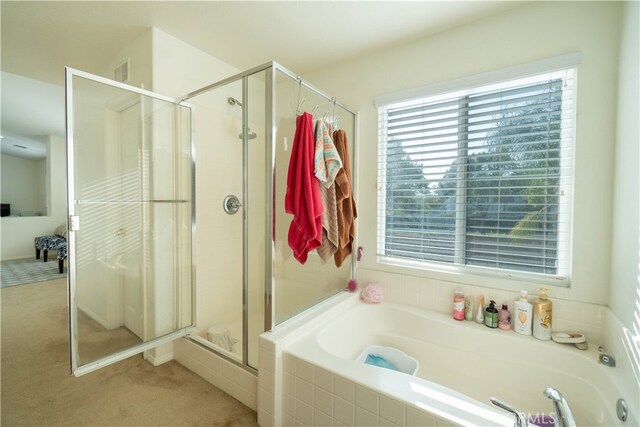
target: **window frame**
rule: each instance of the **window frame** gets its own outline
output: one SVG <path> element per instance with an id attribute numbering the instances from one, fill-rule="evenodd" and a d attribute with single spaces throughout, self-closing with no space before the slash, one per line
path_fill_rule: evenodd
<path id="1" fill-rule="evenodd" d="M 571 142 L 560 144 L 560 159 L 569 154 L 568 160 L 562 160 L 561 166 L 569 171 L 560 175 L 560 186 L 563 190 L 568 189 L 569 194 L 563 194 L 568 200 L 559 204 L 558 223 L 558 233 L 565 233 L 568 238 L 558 241 L 558 254 L 566 254 L 567 260 L 559 266 L 556 274 L 550 274 L 501 269 L 494 267 L 472 266 L 465 264 L 464 257 L 465 250 L 467 199 L 466 191 L 456 191 L 456 202 L 463 201 L 464 210 L 456 209 L 454 263 L 416 260 L 385 255 L 386 227 L 386 181 L 387 167 L 385 154 L 387 138 L 387 127 L 382 115 L 392 106 L 396 107 L 401 103 L 415 103 L 418 99 L 444 97 L 450 97 L 452 93 L 461 93 L 478 88 L 539 75 L 568 70 L 573 73 L 572 91 L 576 90 L 577 69 L 581 59 L 581 53 L 574 53 L 532 63 L 432 85 L 377 97 L 375 101 L 378 111 L 378 189 L 376 205 L 383 213 L 377 215 L 377 259 L 379 263 L 403 269 L 410 268 L 434 273 L 438 277 L 448 278 L 452 273 L 464 282 L 482 285 L 492 279 L 514 281 L 567 287 L 571 286 L 574 176 L 576 116 L 575 109 L 577 100 L 575 94 L 568 100 L 571 104 L 568 130 L 564 126 L 561 130 L 561 140 L 567 139 Z M 456 188 L 464 187 L 467 167 L 457 170 Z M 462 149 L 465 153 L 468 149 L 465 138 L 458 138 L 458 157 Z M 464 221 L 465 227 L 458 226 Z M 568 119 L 563 116 L 563 123 Z M 563 111 L 565 101 L 563 96 Z"/>

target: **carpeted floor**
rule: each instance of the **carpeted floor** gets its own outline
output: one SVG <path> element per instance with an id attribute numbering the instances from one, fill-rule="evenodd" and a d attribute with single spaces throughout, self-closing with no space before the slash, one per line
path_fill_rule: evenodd
<path id="1" fill-rule="evenodd" d="M 2 426 L 199 426 L 256 426 L 256 413 L 177 363 L 173 361 L 154 368 L 139 355 L 78 378 L 69 375 L 68 349 L 68 336 L 65 279 L 2 289 L 1 362 L 1 401 L 0 421 Z"/>
<path id="2" fill-rule="evenodd" d="M 48 281 L 57 279 L 66 278 L 66 271 L 60 274 L 57 260 L 54 255 L 54 258 L 45 263 L 43 259 L 37 260 L 33 258 L 8 261 L 5 261 L 0 264 L 0 287 L 5 287 L 14 286 L 29 283 Z"/>

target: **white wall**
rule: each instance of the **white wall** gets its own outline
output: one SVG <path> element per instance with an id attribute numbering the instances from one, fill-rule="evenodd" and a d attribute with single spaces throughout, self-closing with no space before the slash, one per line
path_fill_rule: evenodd
<path id="1" fill-rule="evenodd" d="M 366 248 L 360 267 L 421 277 L 430 277 L 439 284 L 449 284 L 452 292 L 460 278 L 447 274 L 434 275 L 424 270 L 402 270 L 377 263 L 376 256 L 377 116 L 372 98 L 379 95 L 451 80 L 578 51 L 582 52 L 583 58 L 579 71 L 578 82 L 573 260 L 571 289 L 555 288 L 550 292 L 553 297 L 604 304 L 608 301 L 610 273 L 611 215 L 613 172 L 613 145 L 615 134 L 615 111 L 619 29 L 621 12 L 620 3 L 562 2 L 535 2 L 461 27 L 452 29 L 401 47 L 362 57 L 321 70 L 306 77 L 322 88 L 329 88 L 345 103 L 360 112 L 358 196 L 359 244 Z M 536 286 L 497 280 L 490 287 L 517 289 L 523 288 L 536 293 Z"/>
<path id="2" fill-rule="evenodd" d="M 33 239 L 38 236 L 53 234 L 56 227 L 66 223 L 66 151 L 64 139 L 51 135 L 48 142 L 49 152 L 47 159 L 47 166 L 50 171 L 51 193 L 51 202 L 49 216 L 35 217 L 2 217 L 1 222 L 2 233 L 1 246 L 1 260 L 7 260 L 31 257 L 35 257 Z M 5 186 L 3 177 L 3 188 Z"/>
<path id="3" fill-rule="evenodd" d="M 639 101 L 640 97 L 639 44 L 639 4 L 635 2 L 626 2 L 624 10 L 621 44 L 619 53 L 620 67 L 618 77 L 618 92 L 614 184 L 613 221 L 611 263 L 611 285 L 610 308 L 625 326 L 631 330 L 634 321 L 634 314 L 640 318 L 640 276 L 639 265 L 640 261 L 639 232 L 640 162 Z M 640 321 L 636 319 L 636 325 L 640 327 Z"/>
<path id="4" fill-rule="evenodd" d="M 45 195 L 46 177 L 46 159 L 30 159 L 4 154 L 1 155 L 1 195 L 2 203 L 11 203 L 11 215 L 46 215 L 46 199 Z"/>
<path id="5" fill-rule="evenodd" d="M 152 28 L 153 57 L 152 61 L 153 79 L 153 90 L 162 94 L 175 97 L 180 97 L 192 91 L 237 73 L 239 70 L 196 48 L 156 28 Z M 234 95 L 238 97 L 239 93 Z"/>

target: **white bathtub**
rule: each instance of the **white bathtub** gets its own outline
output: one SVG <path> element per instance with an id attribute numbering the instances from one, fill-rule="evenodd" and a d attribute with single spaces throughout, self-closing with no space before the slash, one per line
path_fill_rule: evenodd
<path id="1" fill-rule="evenodd" d="M 363 303 L 354 295 L 343 299 L 328 310 L 316 316 L 306 327 L 305 335 L 283 349 L 285 355 L 309 364 L 321 372 L 326 371 L 351 383 L 392 399 L 426 414 L 436 421 L 458 425 L 513 425 L 513 418 L 489 404 L 489 397 L 496 397 L 526 414 L 539 415 L 553 412 L 552 402 L 542 395 L 546 387 L 555 387 L 565 396 L 579 426 L 602 426 L 623 425 L 615 415 L 616 400 L 622 396 L 610 377 L 610 369 L 597 363 L 597 350 L 593 347 L 586 351 L 552 342 L 544 342 L 509 331 L 488 328 L 473 322 L 459 322 L 444 314 L 392 303 L 369 305 Z M 415 377 L 405 374 L 360 363 L 354 361 L 364 348 L 374 344 L 394 347 L 419 360 L 420 368 Z M 410 425 L 408 411 L 404 423 Z M 312 399 L 309 404 L 314 409 Z"/>

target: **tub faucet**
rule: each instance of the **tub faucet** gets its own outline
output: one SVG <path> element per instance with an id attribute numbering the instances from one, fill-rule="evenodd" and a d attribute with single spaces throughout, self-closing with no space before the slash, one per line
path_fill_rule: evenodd
<path id="1" fill-rule="evenodd" d="M 554 405 L 555 410 L 554 427 L 576 427 L 575 421 L 568 404 L 563 395 L 558 390 L 549 387 L 545 389 L 543 394 L 548 398 L 552 400 Z"/>
<path id="2" fill-rule="evenodd" d="M 495 398 L 492 397 L 488 400 L 494 405 L 510 413 L 515 415 L 516 419 L 514 427 L 528 427 L 528 423 L 526 418 L 522 412 L 518 411 L 510 405 Z"/>

